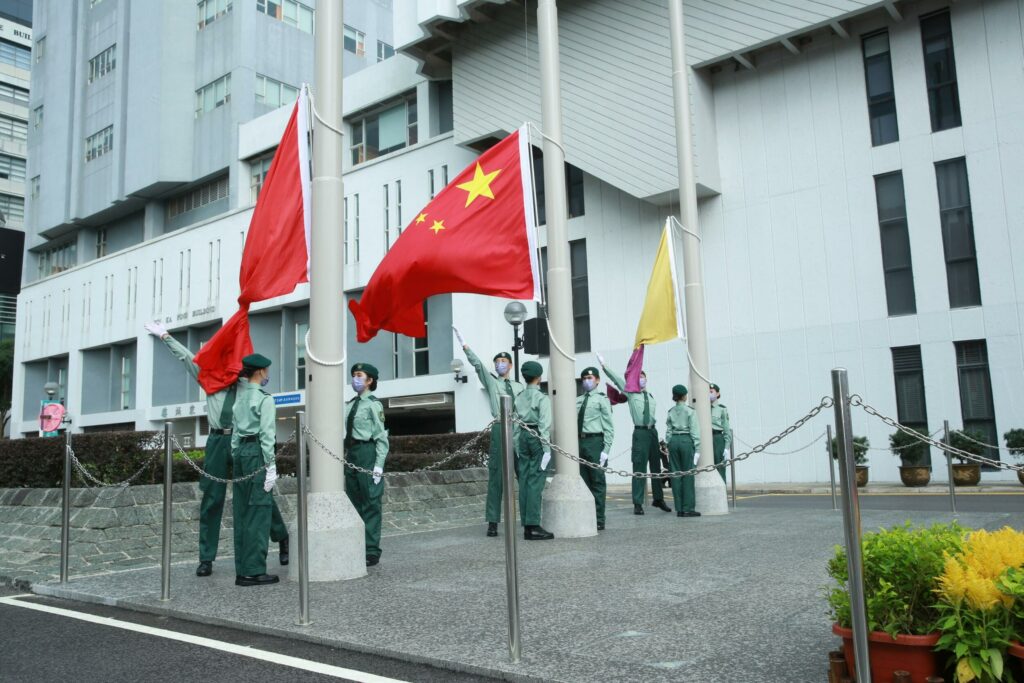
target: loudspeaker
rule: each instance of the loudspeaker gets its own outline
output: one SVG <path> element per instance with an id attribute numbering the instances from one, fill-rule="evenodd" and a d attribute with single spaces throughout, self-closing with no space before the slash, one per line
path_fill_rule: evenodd
<path id="1" fill-rule="evenodd" d="M 0 294 L 17 295 L 20 291 L 24 250 L 24 241 L 25 233 L 19 230 L 14 230 L 6 228 L 0 228 Z"/>
<path id="2" fill-rule="evenodd" d="M 550 354 L 550 347 L 549 332 L 544 318 L 540 317 L 524 320 L 524 332 L 523 336 L 524 346 L 524 350 L 526 354 L 538 356 L 546 356 Z"/>

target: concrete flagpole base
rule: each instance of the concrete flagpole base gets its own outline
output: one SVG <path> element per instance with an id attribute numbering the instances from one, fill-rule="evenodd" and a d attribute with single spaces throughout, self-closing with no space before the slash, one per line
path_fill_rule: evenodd
<path id="1" fill-rule="evenodd" d="M 597 536 L 596 511 L 594 497 L 578 474 L 563 474 L 559 473 L 548 483 L 543 492 L 542 511 L 542 527 L 553 534 L 557 538 L 577 538 Z"/>
<path id="2" fill-rule="evenodd" d="M 695 478 L 696 510 L 703 515 L 724 515 L 729 513 L 726 487 L 717 471 L 698 473 Z"/>
<path id="3" fill-rule="evenodd" d="M 307 496 L 308 514 L 307 522 L 309 545 L 309 580 L 320 582 L 344 580 L 359 578 L 367 575 L 366 566 L 364 524 L 345 493 L 341 491 L 311 492 Z M 298 581 L 298 549 L 293 540 L 289 570 L 289 580 Z M 290 539 L 298 539 L 294 523 L 289 529 Z"/>

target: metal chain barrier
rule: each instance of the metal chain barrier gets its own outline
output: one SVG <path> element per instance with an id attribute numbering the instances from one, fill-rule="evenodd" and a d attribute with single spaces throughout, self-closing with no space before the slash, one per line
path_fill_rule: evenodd
<path id="1" fill-rule="evenodd" d="M 197 472 L 203 477 L 224 485 L 243 482 L 251 479 L 267 468 L 266 464 L 247 475 L 236 478 L 221 478 L 206 472 L 203 467 L 194 461 L 180 445 L 175 435 L 172 433 L 171 438 L 174 446 L 183 459 Z M 288 439 L 281 443 L 283 444 L 289 443 L 295 439 L 296 434 L 294 431 Z M 279 475 L 278 479 L 284 478 Z M 287 475 L 290 477 L 295 475 Z"/>
<path id="2" fill-rule="evenodd" d="M 969 436 L 965 431 L 961 431 L 960 434 L 965 440 L 984 447 L 990 449 L 1009 452 L 1013 452 L 1010 448 L 1002 446 L 988 444 L 977 440 Z"/>
<path id="3" fill-rule="evenodd" d="M 904 426 L 897 421 L 883 414 L 867 403 L 858 394 L 854 394 L 849 397 L 850 405 L 859 407 L 868 414 L 877 418 L 889 426 L 916 438 L 920 441 L 950 454 L 960 459 L 974 462 L 1005 470 L 1019 472 L 1024 471 L 1024 465 L 1014 465 L 971 453 L 936 440 L 928 436 L 923 435 L 909 427 Z"/>
<path id="4" fill-rule="evenodd" d="M 887 452 L 900 451 L 919 445 L 916 443 L 909 443 L 902 446 L 894 447 L 886 447 L 882 446 L 874 447 L 868 447 L 867 450 L 876 451 L 885 451 Z M 929 435 L 930 437 L 934 437 L 941 433 L 944 430 L 940 427 Z"/>
<path id="5" fill-rule="evenodd" d="M 825 437 L 825 432 L 823 431 L 812 441 L 803 446 L 790 451 L 783 452 L 773 451 L 761 451 L 766 455 L 780 456 L 791 455 L 808 449 L 816 444 Z M 754 448 L 739 438 L 734 437 L 735 441 L 748 448 Z"/>
<path id="6" fill-rule="evenodd" d="M 87 486 L 92 486 L 102 488 L 126 488 L 146 471 L 159 453 L 160 452 L 155 450 L 139 469 L 127 479 L 121 482 L 113 483 L 104 482 L 91 474 L 79 460 L 76 455 L 72 447 L 69 444 L 66 448 L 67 452 L 71 459 L 72 463 Z"/>

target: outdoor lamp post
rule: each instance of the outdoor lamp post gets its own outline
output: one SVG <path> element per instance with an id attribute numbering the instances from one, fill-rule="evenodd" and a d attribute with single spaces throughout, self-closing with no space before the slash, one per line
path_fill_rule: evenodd
<path id="1" fill-rule="evenodd" d="M 468 381 L 468 377 L 462 374 L 464 367 L 463 360 L 456 358 L 450 362 L 450 369 L 454 374 L 456 383 L 465 383 Z"/>
<path id="2" fill-rule="evenodd" d="M 504 308 L 504 315 L 505 319 L 514 329 L 514 341 L 513 346 L 515 378 L 517 382 L 520 380 L 519 369 L 519 351 L 523 346 L 523 340 L 519 334 L 519 327 L 525 321 L 527 314 L 527 310 L 524 304 L 518 301 L 512 301 Z"/>
<path id="3" fill-rule="evenodd" d="M 53 400 L 55 396 L 59 389 L 59 385 L 55 382 L 51 381 L 46 383 L 45 383 L 43 388 L 45 393 L 47 394 L 48 399 Z"/>

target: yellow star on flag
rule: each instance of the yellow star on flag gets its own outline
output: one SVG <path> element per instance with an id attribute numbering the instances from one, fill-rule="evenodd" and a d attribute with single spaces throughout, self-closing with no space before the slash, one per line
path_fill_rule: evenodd
<path id="1" fill-rule="evenodd" d="M 415 221 L 416 224 L 419 224 L 425 222 L 427 214 L 426 213 L 423 213 L 419 214 Z"/>
<path id="2" fill-rule="evenodd" d="M 432 225 L 429 229 L 433 230 L 436 235 L 440 230 L 444 230 L 446 228 L 443 224 L 443 219 L 440 221 L 435 220 Z"/>
<path id="3" fill-rule="evenodd" d="M 468 191 L 465 207 L 467 207 L 479 196 L 483 196 L 494 199 L 490 184 L 501 171 L 501 169 L 485 174 L 481 166 L 478 161 L 475 169 L 473 178 L 467 182 L 457 185 L 458 188 Z"/>

